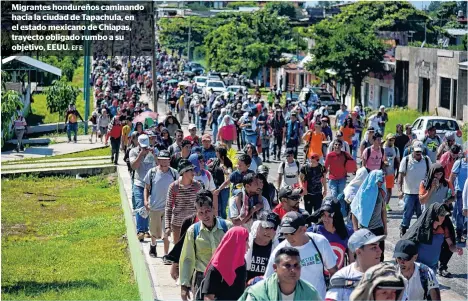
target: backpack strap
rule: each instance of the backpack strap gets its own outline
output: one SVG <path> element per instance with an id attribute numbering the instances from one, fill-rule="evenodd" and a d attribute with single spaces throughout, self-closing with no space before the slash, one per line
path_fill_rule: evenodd
<path id="1" fill-rule="evenodd" d="M 177 179 L 174 183 L 174 185 L 172 190 L 172 194 L 173 200 L 172 205 L 173 209 L 175 204 L 175 199 L 179 191 L 179 184 L 180 184 L 178 180 Z"/>
<path id="2" fill-rule="evenodd" d="M 195 241 L 199 234 L 201 225 L 201 221 L 200 221 L 194 224 L 194 241 Z"/>
<path id="3" fill-rule="evenodd" d="M 299 160 L 295 160 L 297 168 L 297 173 L 298 177 L 300 173 L 300 165 L 298 161 Z"/>
<path id="4" fill-rule="evenodd" d="M 323 259 L 321 253 L 314 240 L 311 236 L 308 235 L 309 238 L 312 243 L 317 251 L 317 253 L 321 261 L 322 265 L 323 274 L 325 281 L 327 287 L 328 287 L 330 278 L 325 275 L 325 268 Z"/>

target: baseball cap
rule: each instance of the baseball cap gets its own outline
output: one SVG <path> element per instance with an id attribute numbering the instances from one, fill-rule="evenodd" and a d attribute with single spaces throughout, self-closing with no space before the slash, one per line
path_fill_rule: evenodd
<path id="1" fill-rule="evenodd" d="M 265 165 L 261 165 L 257 168 L 257 172 L 258 174 L 267 175 L 269 174 L 269 168 Z"/>
<path id="2" fill-rule="evenodd" d="M 366 245 L 373 244 L 381 241 L 385 239 L 386 235 L 377 236 L 375 235 L 367 229 L 360 229 L 352 234 L 348 241 L 348 247 L 352 252 L 356 252 L 356 250 Z"/>
<path id="3" fill-rule="evenodd" d="M 286 213 L 283 217 L 281 221 L 279 232 L 281 234 L 292 234 L 296 232 L 299 228 L 299 227 L 304 226 L 306 225 L 306 221 L 302 214 L 298 213 L 300 212 L 291 211 L 291 212 Z"/>
<path id="4" fill-rule="evenodd" d="M 380 109 L 385 109 L 385 107 L 386 106 L 382 105 L 381 104 Z"/>
<path id="5" fill-rule="evenodd" d="M 302 189 L 300 188 L 294 189 L 290 186 L 288 185 L 281 188 L 278 194 L 278 196 L 281 200 L 281 198 L 286 198 L 294 200 L 298 200 L 301 196 L 302 192 Z"/>
<path id="6" fill-rule="evenodd" d="M 194 169 L 195 167 L 190 161 L 186 159 L 181 159 L 178 165 L 178 172 L 181 176 L 182 175 L 186 172 Z"/>
<path id="7" fill-rule="evenodd" d="M 456 132 L 452 131 L 448 131 L 445 135 L 446 140 L 455 140 Z"/>
<path id="8" fill-rule="evenodd" d="M 145 148 L 149 147 L 149 143 L 150 144 L 148 135 L 144 134 L 143 134 L 138 137 L 138 140 L 140 147 Z"/>
<path id="9" fill-rule="evenodd" d="M 165 150 L 161 150 L 158 155 L 157 159 L 169 160 L 171 156 L 170 155 L 169 151 Z"/>
<path id="10" fill-rule="evenodd" d="M 274 228 L 276 231 L 281 222 L 279 215 L 273 212 L 269 212 L 268 214 L 263 216 L 261 222 L 261 226 L 264 228 Z"/>
<path id="11" fill-rule="evenodd" d="M 211 136 L 208 134 L 206 134 L 202 136 L 202 141 L 211 141 Z"/>
<path id="12" fill-rule="evenodd" d="M 195 124 L 189 124 L 188 126 L 188 130 L 194 129 L 195 128 L 196 129 L 197 128 Z"/>
<path id="13" fill-rule="evenodd" d="M 393 257 L 396 258 L 400 258 L 404 260 L 410 260 L 413 256 L 418 254 L 418 249 L 417 245 L 413 242 L 409 240 L 399 240 L 395 246 L 394 254 Z"/>
<path id="14" fill-rule="evenodd" d="M 316 153 L 311 153 L 313 154 L 309 157 L 312 159 L 319 160 L 320 158 L 320 156 Z"/>
<path id="15" fill-rule="evenodd" d="M 423 143 L 419 141 L 416 141 L 413 145 L 413 150 L 416 152 L 422 152 L 423 150 Z"/>
<path id="16" fill-rule="evenodd" d="M 375 128 L 371 126 L 371 127 L 368 128 L 367 131 L 375 131 Z"/>
<path id="17" fill-rule="evenodd" d="M 388 135 L 387 133 L 386 140 L 394 139 L 395 137 L 396 136 L 392 133 L 389 133 Z"/>

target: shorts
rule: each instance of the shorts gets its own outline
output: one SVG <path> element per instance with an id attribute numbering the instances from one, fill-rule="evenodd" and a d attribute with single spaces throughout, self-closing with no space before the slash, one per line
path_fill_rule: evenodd
<path id="1" fill-rule="evenodd" d="M 163 232 L 162 231 L 162 224 L 164 217 L 164 211 L 156 211 L 150 210 L 149 217 L 149 229 L 152 236 L 158 239 L 162 237 Z"/>
<path id="2" fill-rule="evenodd" d="M 97 125 L 92 125 L 92 132 L 95 133 L 97 132 L 97 127 L 98 129 Z"/>
<path id="3" fill-rule="evenodd" d="M 385 181 L 386 187 L 387 189 L 391 189 L 394 188 L 394 184 L 395 176 L 393 175 L 386 175 L 385 177 Z"/>

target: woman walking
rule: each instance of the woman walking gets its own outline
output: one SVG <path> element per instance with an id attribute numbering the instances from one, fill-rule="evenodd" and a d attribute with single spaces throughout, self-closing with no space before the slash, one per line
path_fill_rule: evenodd
<path id="1" fill-rule="evenodd" d="M 227 231 L 209 262 L 205 271 L 205 278 L 202 287 L 202 293 L 204 296 L 204 300 L 238 300 L 242 295 L 245 289 L 246 281 L 246 265 L 244 257 L 247 249 L 249 234 L 246 228 L 236 226 Z"/>

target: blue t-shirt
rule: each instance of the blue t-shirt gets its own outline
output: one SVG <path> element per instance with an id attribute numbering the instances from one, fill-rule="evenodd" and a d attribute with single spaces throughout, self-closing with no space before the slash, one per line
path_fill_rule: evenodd
<path id="1" fill-rule="evenodd" d="M 214 147 L 212 146 L 209 147 L 211 148 L 206 149 L 202 147 L 202 154 L 204 158 L 206 164 L 210 159 L 215 159 L 216 157 L 216 151 Z"/>
<path id="2" fill-rule="evenodd" d="M 346 227 L 348 234 L 347 238 L 343 239 L 336 233 L 331 233 L 327 231 L 323 225 L 312 224 L 307 230 L 307 232 L 317 233 L 323 235 L 329 242 L 331 246 L 337 257 L 336 266 L 337 264 L 338 270 L 344 266 L 344 261 L 347 249 L 349 237 L 353 234 L 353 230 L 349 227 Z"/>
<path id="3" fill-rule="evenodd" d="M 464 185 L 467 180 L 468 168 L 468 163 L 467 161 L 463 159 L 458 159 L 454 164 L 452 168 L 452 173 L 456 174 L 457 175 L 455 181 L 455 190 L 460 192 L 463 191 Z"/>

